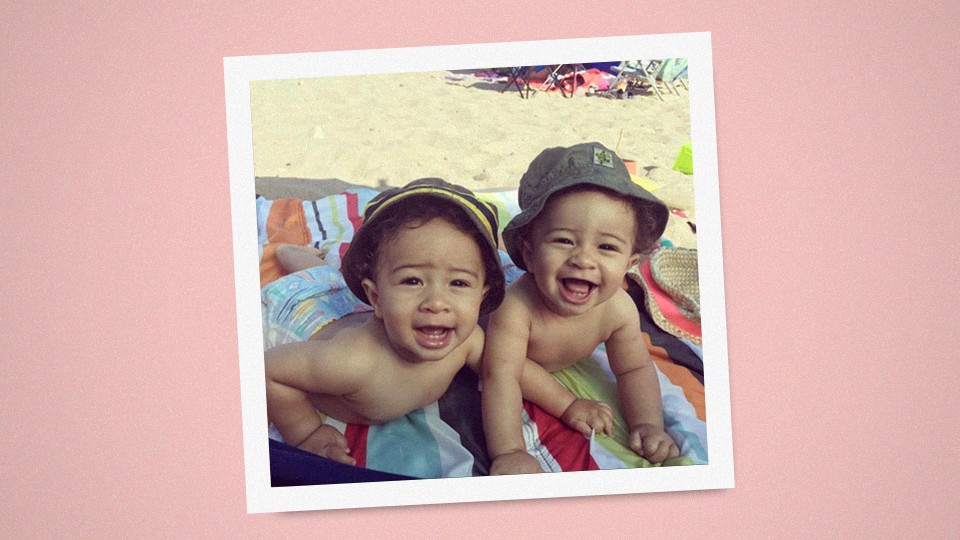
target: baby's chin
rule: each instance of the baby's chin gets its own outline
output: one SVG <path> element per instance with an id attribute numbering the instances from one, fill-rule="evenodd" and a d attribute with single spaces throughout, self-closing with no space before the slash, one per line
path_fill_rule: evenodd
<path id="1" fill-rule="evenodd" d="M 429 363 L 441 361 L 445 359 L 462 344 L 462 340 L 457 339 L 455 335 L 448 337 L 443 337 L 434 335 L 427 338 L 427 346 L 422 345 L 418 340 L 416 346 L 404 348 L 406 353 L 401 355 L 404 360 L 411 363 Z M 439 347 L 438 343 L 444 343 Z M 451 330 L 450 334 L 454 334 Z"/>

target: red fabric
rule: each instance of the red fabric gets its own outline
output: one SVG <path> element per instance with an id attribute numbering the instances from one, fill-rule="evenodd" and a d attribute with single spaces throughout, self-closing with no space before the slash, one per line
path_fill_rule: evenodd
<path id="1" fill-rule="evenodd" d="M 346 199 L 346 204 L 348 217 L 355 232 L 361 227 L 362 219 L 358 203 L 358 198 L 356 194 L 348 192 L 343 193 Z M 351 244 L 348 242 L 342 242 L 339 247 L 339 255 L 341 260 Z"/>
<path id="2" fill-rule="evenodd" d="M 356 461 L 356 466 L 361 467 L 366 467 L 367 447 L 367 438 L 369 429 L 368 425 L 346 424 L 345 435 L 349 447 L 351 451 L 350 454 Z"/>
<path id="3" fill-rule="evenodd" d="M 577 70 L 576 77 L 575 88 L 573 78 L 574 74 L 572 71 L 564 75 L 560 78 L 566 92 L 582 88 L 585 89 L 591 86 L 595 86 L 599 90 L 607 90 L 609 85 L 602 72 L 596 69 L 583 71 Z M 531 78 L 529 82 L 531 88 L 539 89 L 548 80 L 544 78 L 535 79 Z M 555 84 L 551 80 L 551 84 L 547 85 L 542 91 L 553 91 L 561 89 Z"/>
<path id="4" fill-rule="evenodd" d="M 563 471 L 599 470 L 599 466 L 591 456 L 589 440 L 578 432 L 568 427 L 559 419 L 546 412 L 537 405 L 524 401 L 524 408 L 537 427 L 540 440 L 559 465 Z"/>
<path id="5" fill-rule="evenodd" d="M 343 193 L 344 197 L 345 195 L 348 217 L 352 224 L 354 232 L 360 228 L 362 221 L 362 216 L 358 204 L 359 200 L 357 194 L 348 191 Z"/>

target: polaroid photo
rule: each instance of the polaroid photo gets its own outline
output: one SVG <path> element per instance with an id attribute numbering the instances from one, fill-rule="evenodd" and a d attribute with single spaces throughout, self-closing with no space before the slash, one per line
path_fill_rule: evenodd
<path id="1" fill-rule="evenodd" d="M 224 58 L 224 66 L 247 506 L 252 513 L 716 489 L 734 486 L 711 43 L 709 32 Z M 483 396 L 483 371 L 497 369 L 494 350 L 517 358 L 535 396 L 520 403 L 517 379 Z M 495 345 L 510 325 L 488 299 L 506 283 L 511 308 L 524 305 L 526 348 Z M 663 424 L 647 423 L 658 400 L 642 400 L 617 384 L 644 365 L 642 389 L 659 387 Z M 612 329 L 588 321 L 614 298 L 637 316 Z M 459 217 L 426 215 L 394 226 L 389 218 L 430 204 Z M 573 229 L 568 238 L 549 237 L 542 217 Z M 537 309 L 553 310 L 556 326 L 530 322 Z M 543 474 L 488 474 L 526 467 L 542 470 Z M 637 450 L 635 436 L 663 445 Z M 578 349 L 593 350 L 578 361 L 566 358 Z M 585 182 L 594 188 L 576 192 L 568 186 Z M 424 274 L 393 275 L 408 266 Z M 629 211 L 643 197 L 645 210 Z M 621 328 L 636 328 L 630 342 Z"/>

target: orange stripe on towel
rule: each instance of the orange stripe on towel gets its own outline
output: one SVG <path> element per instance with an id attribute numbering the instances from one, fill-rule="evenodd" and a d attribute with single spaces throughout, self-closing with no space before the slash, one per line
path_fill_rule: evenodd
<path id="1" fill-rule="evenodd" d="M 260 261 L 260 286 L 262 287 L 286 274 L 276 257 L 277 244 L 283 243 L 301 245 L 309 245 L 312 239 L 303 209 L 303 201 L 299 199 L 283 198 L 275 200 L 272 204 L 265 224 L 268 244 L 263 246 L 263 254 Z"/>
<path id="2" fill-rule="evenodd" d="M 287 274 L 286 273 L 276 257 L 276 244 L 263 245 L 263 253 L 261 258 L 259 267 L 260 275 L 260 286 L 261 288 Z"/>
<path id="3" fill-rule="evenodd" d="M 277 199 L 271 205 L 266 224 L 268 243 L 286 243 L 302 245 L 309 245 L 311 237 L 303 210 L 302 199 Z"/>
<path id="4" fill-rule="evenodd" d="M 674 384 L 682 388 L 686 398 L 693 406 L 699 419 L 706 421 L 705 410 L 705 397 L 703 384 L 693 376 L 687 368 L 673 363 L 666 351 L 662 348 L 652 345 L 648 333 L 643 333 L 645 343 L 652 358 L 662 373 Z"/>

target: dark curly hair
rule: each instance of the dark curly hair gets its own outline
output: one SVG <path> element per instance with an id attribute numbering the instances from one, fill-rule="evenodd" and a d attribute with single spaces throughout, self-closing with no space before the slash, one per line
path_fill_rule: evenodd
<path id="1" fill-rule="evenodd" d="M 381 247 L 392 240 L 402 228 L 415 229 L 435 218 L 443 219 L 474 240 L 480 251 L 484 266 L 485 283 L 489 288 L 480 306 L 480 316 L 483 317 L 491 312 L 501 303 L 504 293 L 503 273 L 499 259 L 494 253 L 488 241 L 459 205 L 439 197 L 427 195 L 413 195 L 383 209 L 376 219 L 362 227 L 368 227 L 366 233 L 373 248 L 359 254 L 352 263 L 354 271 L 362 278 L 373 279 L 380 256 Z"/>

